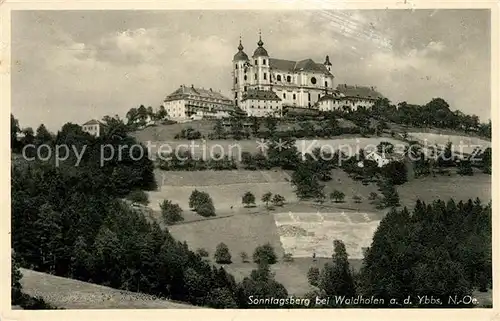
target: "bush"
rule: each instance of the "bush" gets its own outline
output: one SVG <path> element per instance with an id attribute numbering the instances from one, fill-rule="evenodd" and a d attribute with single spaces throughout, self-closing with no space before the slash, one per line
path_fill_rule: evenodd
<path id="1" fill-rule="evenodd" d="M 272 199 L 272 202 L 274 206 L 280 207 L 284 205 L 285 199 L 284 197 L 279 194 L 275 194 Z"/>
<path id="2" fill-rule="evenodd" d="M 125 198 L 135 203 L 144 204 L 142 205 L 147 205 L 149 202 L 148 196 L 144 191 L 140 190 L 132 190 Z"/>
<path id="3" fill-rule="evenodd" d="M 215 216 L 215 209 L 211 198 L 208 193 L 199 191 L 195 189 L 190 196 L 189 201 L 189 207 L 202 216 L 208 217 L 209 216 Z"/>
<path id="4" fill-rule="evenodd" d="M 204 217 L 207 217 L 216 216 L 215 209 L 211 201 L 208 203 L 204 203 L 198 206 L 198 207 L 196 210 L 196 212 L 200 215 Z"/>
<path id="5" fill-rule="evenodd" d="M 203 248 L 199 248 L 199 250 L 198 248 L 196 252 L 200 257 L 204 257 L 204 258 L 209 256 L 209 254 L 207 250 Z"/>
<path id="6" fill-rule="evenodd" d="M 232 263 L 231 259 L 231 255 L 229 251 L 229 249 L 226 244 L 222 243 L 218 243 L 214 256 L 216 263 L 223 264 L 228 264 Z"/>
<path id="7" fill-rule="evenodd" d="M 355 203 L 361 203 L 362 198 L 358 195 L 354 195 L 356 196 L 353 196 L 353 199 Z"/>
<path id="8" fill-rule="evenodd" d="M 318 286 L 319 282 L 320 271 L 319 268 L 315 267 L 311 267 L 308 271 L 307 276 L 309 283 L 310 284 L 314 286 Z"/>
<path id="9" fill-rule="evenodd" d="M 378 194 L 374 192 L 370 192 L 369 198 L 367 198 L 371 201 L 373 201 L 377 199 L 378 198 Z"/>
<path id="10" fill-rule="evenodd" d="M 247 253 L 245 252 L 241 252 L 240 255 L 241 258 L 243 263 L 245 263 L 249 262 L 248 260 L 249 258 Z"/>
<path id="11" fill-rule="evenodd" d="M 335 192 L 330 193 L 330 199 L 334 200 L 336 203 L 343 202 L 344 198 L 345 198 L 345 194 L 344 193 L 337 190 L 333 191 Z"/>
<path id="12" fill-rule="evenodd" d="M 173 204 L 172 202 L 168 200 L 164 200 L 160 205 L 160 207 L 163 219 L 165 223 L 169 225 L 181 221 L 185 220 L 184 219 L 182 215 L 182 210 L 178 204 Z"/>
<path id="13" fill-rule="evenodd" d="M 253 261 L 256 263 L 262 263 L 273 264 L 277 262 L 277 256 L 272 246 L 268 243 L 267 244 L 260 246 L 257 247 L 254 252 L 253 257 Z"/>
<path id="14" fill-rule="evenodd" d="M 246 192 L 243 196 L 242 199 L 242 203 L 243 203 L 245 207 L 252 205 L 255 205 L 255 201 L 256 199 L 254 195 L 250 192 Z"/>

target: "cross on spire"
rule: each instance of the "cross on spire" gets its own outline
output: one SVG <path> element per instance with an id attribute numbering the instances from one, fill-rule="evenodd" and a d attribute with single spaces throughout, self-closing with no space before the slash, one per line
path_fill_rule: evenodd
<path id="1" fill-rule="evenodd" d="M 262 47 L 264 43 L 262 42 L 261 35 L 261 29 L 259 29 L 259 39 L 258 43 L 257 43 L 259 47 Z"/>

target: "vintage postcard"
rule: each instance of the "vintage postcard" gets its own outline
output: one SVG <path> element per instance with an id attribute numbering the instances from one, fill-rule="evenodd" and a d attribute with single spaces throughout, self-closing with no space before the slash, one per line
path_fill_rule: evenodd
<path id="1" fill-rule="evenodd" d="M 498 248 L 498 210 L 494 198 L 493 124 L 498 122 L 498 1 L 477 4 L 396 2 L 392 3 L 273 2 L 237 2 L 218 3 L 29 3 L 4 2 L 2 6 L 2 111 L 10 113 L 10 141 L 5 140 L 3 159 L 4 204 L 2 231 L 2 320 L 93 317 L 107 319 L 184 318 L 249 320 L 274 318 L 431 319 L 498 320 Z"/>

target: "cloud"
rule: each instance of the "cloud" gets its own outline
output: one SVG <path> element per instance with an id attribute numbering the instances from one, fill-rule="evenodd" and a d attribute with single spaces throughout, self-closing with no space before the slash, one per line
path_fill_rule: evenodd
<path id="1" fill-rule="evenodd" d="M 262 29 L 264 45 L 271 57 L 294 60 L 310 58 L 320 63 L 329 54 L 337 82 L 375 86 L 395 103 L 404 100 L 413 103 L 424 103 L 434 97 L 440 96 L 450 101 L 451 108 L 461 108 L 466 112 L 481 112 L 481 118 L 489 117 L 489 38 L 483 24 L 475 26 L 477 19 L 463 18 L 463 10 L 452 14 L 442 10 L 435 20 L 428 16 L 433 12 L 412 14 L 399 11 L 359 11 L 250 12 L 234 11 L 230 13 L 216 11 L 168 13 L 156 12 L 149 14 L 141 12 L 125 14 L 110 12 L 91 23 L 63 13 L 22 14 L 23 19 L 13 25 L 12 59 L 19 62 L 13 71 L 12 83 L 13 89 L 12 102 L 14 114 L 21 118 L 21 123 L 33 126 L 43 122 L 56 129 L 67 121 L 82 122 L 92 118 L 115 114 L 124 115 L 129 108 L 143 104 L 157 107 L 165 96 L 182 84 L 214 88 L 230 96 L 232 59 L 237 50 L 238 38 L 242 35 L 246 53 L 251 56 L 257 46 L 258 30 Z M 85 16 L 87 21 L 100 15 L 92 13 Z M 460 31 L 460 37 L 450 32 L 450 27 Z M 469 28 L 459 29 L 463 19 Z M 183 28 L 187 23 L 191 28 Z M 423 25 L 427 28 L 414 28 Z M 453 49 L 461 46 L 462 50 Z"/>

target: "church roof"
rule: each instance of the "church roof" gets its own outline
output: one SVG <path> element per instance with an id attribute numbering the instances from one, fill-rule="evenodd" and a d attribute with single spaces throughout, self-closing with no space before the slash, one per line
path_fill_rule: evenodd
<path id="1" fill-rule="evenodd" d="M 243 51 L 239 51 L 234 55 L 233 60 L 234 61 L 241 61 L 239 60 L 247 61 L 249 60 L 248 55 Z"/>
<path id="2" fill-rule="evenodd" d="M 375 100 L 379 98 L 384 98 L 382 94 L 375 90 L 375 88 L 366 86 L 359 86 L 355 85 L 355 86 L 344 84 L 339 84 L 336 89 L 338 91 L 345 97 L 354 98 L 373 99 Z"/>
<path id="3" fill-rule="evenodd" d="M 249 89 L 248 91 L 244 93 L 242 100 L 254 99 L 255 100 L 264 100 L 281 101 L 281 100 L 274 91 L 270 90 Z"/>
<path id="4" fill-rule="evenodd" d="M 264 43 L 263 42 L 259 33 L 259 40 L 257 44 L 258 46 L 254 52 L 253 56 L 254 58 L 256 57 L 263 56 L 267 57 L 269 56 L 266 50 L 263 46 Z"/>
<path id="5" fill-rule="evenodd" d="M 241 42 L 241 38 L 240 41 L 238 48 L 238 52 L 234 55 L 233 60 L 234 61 L 238 61 L 240 60 L 247 61 L 249 60 L 247 55 L 243 50 L 244 48 Z"/>
<path id="6" fill-rule="evenodd" d="M 181 85 L 178 89 L 166 97 L 164 101 L 168 101 L 184 99 L 188 98 L 188 96 L 195 96 L 201 99 L 205 98 L 206 99 L 217 99 L 221 100 L 226 103 L 232 103 L 231 100 L 220 93 L 211 89 L 197 88 L 192 85 L 191 87 Z"/>
<path id="7" fill-rule="evenodd" d="M 332 74 L 328 70 L 324 64 L 317 63 L 310 59 L 306 59 L 298 61 L 285 60 L 283 59 L 269 58 L 270 67 L 273 69 L 286 71 L 291 72 L 308 71 L 319 72 L 330 75 Z"/>

